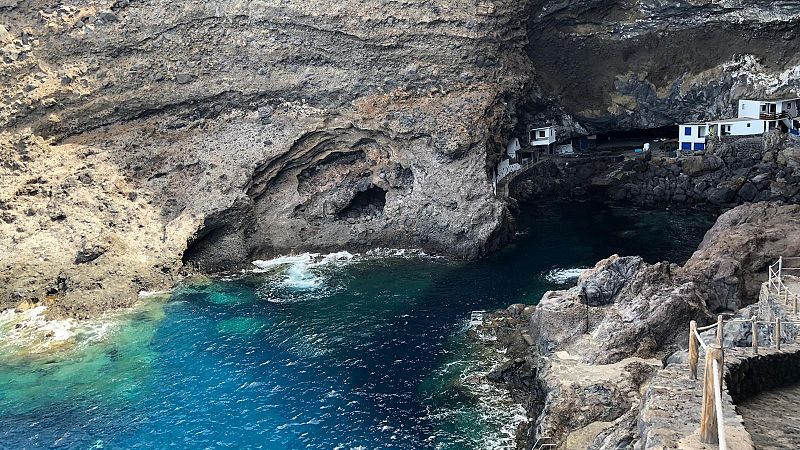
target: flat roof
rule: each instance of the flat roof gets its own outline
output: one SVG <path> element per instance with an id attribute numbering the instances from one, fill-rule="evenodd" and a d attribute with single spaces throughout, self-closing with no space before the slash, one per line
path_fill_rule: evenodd
<path id="1" fill-rule="evenodd" d="M 800 97 L 787 97 L 787 98 L 765 99 L 739 99 L 741 100 L 759 102 L 772 103 L 785 101 L 789 101 L 800 100 Z"/>
<path id="2" fill-rule="evenodd" d="M 707 122 L 694 122 L 692 123 L 687 123 L 681 124 L 678 126 L 693 126 L 706 125 Z"/>
<path id="3" fill-rule="evenodd" d="M 724 123 L 733 122 L 756 121 L 762 121 L 762 119 L 754 118 L 742 117 L 744 118 L 740 118 L 720 119 L 707 122 L 710 123 L 719 123 L 726 122 Z"/>

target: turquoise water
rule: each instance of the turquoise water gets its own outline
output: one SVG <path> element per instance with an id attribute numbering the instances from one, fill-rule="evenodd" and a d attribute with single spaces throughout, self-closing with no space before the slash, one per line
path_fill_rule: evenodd
<path id="1" fill-rule="evenodd" d="M 617 209 L 588 204 L 554 204 L 525 208 L 519 242 L 481 261 L 456 263 L 420 256 L 362 255 L 351 258 L 292 258 L 271 262 L 263 273 L 180 286 L 167 300 L 149 300 L 136 309 L 82 328 L 60 349 L 28 355 L 10 345 L 0 346 L 0 448 L 114 448 L 262 448 L 266 449 L 435 448 L 514 448 L 513 431 L 523 412 L 500 390 L 471 376 L 484 372 L 503 357 L 490 347 L 466 338 L 466 320 L 471 310 L 501 308 L 513 303 L 535 303 L 546 290 L 569 285 L 569 270 L 589 266 L 613 253 L 642 254 L 647 260 L 686 260 L 713 222 L 706 212 L 673 213 Z"/>

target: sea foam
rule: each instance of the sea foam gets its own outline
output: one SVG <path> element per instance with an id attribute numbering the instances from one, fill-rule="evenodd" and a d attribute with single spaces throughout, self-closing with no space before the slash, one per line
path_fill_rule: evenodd
<path id="1" fill-rule="evenodd" d="M 585 271 L 589 269 L 585 268 L 569 268 L 567 269 L 552 269 L 545 275 L 545 279 L 549 282 L 556 284 L 566 284 L 575 280 Z"/>

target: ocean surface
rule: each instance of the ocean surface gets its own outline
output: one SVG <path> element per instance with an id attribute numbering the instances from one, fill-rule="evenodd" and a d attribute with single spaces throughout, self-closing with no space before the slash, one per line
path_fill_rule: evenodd
<path id="1" fill-rule="evenodd" d="M 366 254 L 301 255 L 256 263 L 254 272 L 179 286 L 171 295 L 144 298 L 138 308 L 69 328 L 59 349 L 29 351 L 31 344 L 10 339 L 14 321 L 10 312 L 0 314 L 0 449 L 121 449 L 258 448 L 269 449 L 324 449 L 425 448 L 458 449 L 514 448 L 514 429 L 525 413 L 503 390 L 475 378 L 503 359 L 491 346 L 466 337 L 470 311 L 503 308 L 513 303 L 535 304 L 546 290 L 571 286 L 580 270 L 612 254 L 641 255 L 650 262 L 665 260 L 681 262 L 689 257 L 713 222 L 713 214 L 702 211 L 654 211 L 612 208 L 594 203 L 554 203 L 524 208 L 518 241 L 495 255 L 475 262 L 452 262 L 407 251 L 377 251 Z"/>

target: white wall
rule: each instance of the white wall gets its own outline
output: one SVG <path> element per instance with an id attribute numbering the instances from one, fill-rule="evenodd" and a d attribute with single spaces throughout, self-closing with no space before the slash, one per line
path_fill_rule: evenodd
<path id="1" fill-rule="evenodd" d="M 516 157 L 516 152 L 521 149 L 521 146 L 518 138 L 514 138 L 508 143 L 507 148 L 507 155 L 513 158 Z"/>
<path id="2" fill-rule="evenodd" d="M 501 180 L 510 174 L 516 171 L 520 170 L 521 166 L 518 164 L 512 164 L 508 159 L 504 159 L 498 164 L 497 169 L 497 181 Z"/>
<path id="3" fill-rule="evenodd" d="M 556 138 L 555 128 L 551 127 L 546 127 L 542 128 L 533 129 L 530 131 L 529 140 L 530 144 L 535 146 L 544 145 L 548 145 L 555 142 Z M 544 137 L 540 137 L 539 135 L 541 131 L 544 131 Z"/>
<path id="4" fill-rule="evenodd" d="M 759 118 L 760 112 L 760 106 L 761 102 L 753 100 L 740 100 L 739 105 L 738 118 Z"/>
<path id="5" fill-rule="evenodd" d="M 679 150 L 686 151 L 699 151 L 705 149 L 706 136 L 708 131 L 708 126 L 705 124 L 683 124 L 679 126 Z M 686 134 L 687 127 L 691 132 L 690 136 Z M 685 148 L 684 142 L 689 144 L 689 149 Z M 703 144 L 699 146 L 695 144 Z"/>
<path id="6" fill-rule="evenodd" d="M 736 136 L 755 135 L 764 133 L 765 129 L 765 121 L 761 120 L 751 120 L 749 121 L 743 121 L 730 123 L 731 127 L 730 134 Z"/>

